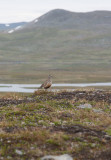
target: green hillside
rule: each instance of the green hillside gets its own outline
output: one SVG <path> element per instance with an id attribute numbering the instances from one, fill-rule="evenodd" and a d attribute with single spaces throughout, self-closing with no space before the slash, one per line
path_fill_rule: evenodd
<path id="1" fill-rule="evenodd" d="M 111 80 L 111 30 L 109 27 L 106 31 L 103 27 L 94 29 L 80 29 L 70 28 L 48 27 L 33 27 L 29 26 L 17 32 L 11 34 L 5 33 L 0 33 L 0 69 L 1 67 L 0 74 L 0 83 L 39 83 L 45 78 L 46 78 L 49 73 L 54 76 L 54 82 L 61 82 L 59 83 L 66 82 L 68 83 L 73 82 L 106 82 Z"/>

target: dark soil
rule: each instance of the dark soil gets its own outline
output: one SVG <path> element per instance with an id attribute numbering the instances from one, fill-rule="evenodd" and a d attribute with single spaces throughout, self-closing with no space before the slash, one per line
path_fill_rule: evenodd
<path id="1" fill-rule="evenodd" d="M 0 142 L 0 146 L 3 160 L 7 159 L 8 156 L 12 158 L 12 160 L 17 159 L 17 160 L 24 159 L 28 160 L 32 158 L 34 160 L 38 159 L 38 160 L 42 157 L 49 154 L 54 155 L 60 155 L 66 153 L 72 156 L 76 160 L 111 160 L 111 122 L 111 115 L 110 108 L 105 108 L 105 105 L 110 106 L 111 102 L 111 93 L 108 91 L 93 90 L 95 91 L 83 91 L 63 92 L 57 93 L 49 92 L 35 92 L 37 93 L 32 95 L 19 98 L 1 98 L 0 101 L 1 113 L 0 120 L 1 126 L 0 126 L 2 138 Z M 76 108 L 76 104 L 81 105 L 81 100 L 85 100 L 89 105 L 93 100 L 92 106 L 91 110 L 87 110 Z M 96 113 L 92 111 L 95 106 L 96 111 L 102 104 L 104 106 L 102 113 Z M 17 149 L 23 151 L 22 155 L 18 155 L 15 151 Z M 90 122 L 95 125 L 86 125 L 85 127 L 86 122 Z M 42 133 L 43 130 L 46 135 L 45 137 Z M 100 101 L 100 106 L 96 106 Z M 108 122 L 104 120 L 107 118 L 108 116 Z M 99 123 L 95 123 L 97 119 Z M 66 124 L 62 123 L 66 121 Z M 27 134 L 27 137 L 24 135 Z M 103 120 L 103 122 L 100 121 Z"/>
<path id="2" fill-rule="evenodd" d="M 65 92 L 57 93 L 54 95 L 53 93 L 49 95 L 50 94 L 46 94 L 46 93 L 42 95 L 42 94 L 37 97 L 39 98 L 35 97 L 38 95 L 34 95 L 29 98 L 30 97 L 26 97 L 23 99 L 11 99 L 1 98 L 0 101 L 0 106 L 10 105 L 14 104 L 16 105 L 24 103 L 29 103 L 37 101 L 55 100 L 65 99 L 69 100 L 74 99 L 75 101 L 79 101 L 81 99 L 86 99 L 88 101 L 93 101 L 100 102 L 98 101 L 107 102 L 109 105 L 111 102 L 111 94 L 110 92 L 102 91 L 75 91 L 71 92 Z"/>
<path id="3" fill-rule="evenodd" d="M 76 91 L 72 92 L 63 92 L 58 94 L 54 97 L 52 98 L 59 99 L 71 99 L 75 98 L 76 102 L 77 101 L 81 99 L 85 99 L 89 101 L 94 101 L 98 102 L 99 101 L 103 101 L 109 103 L 111 103 L 111 94 L 110 92 L 102 91 Z"/>

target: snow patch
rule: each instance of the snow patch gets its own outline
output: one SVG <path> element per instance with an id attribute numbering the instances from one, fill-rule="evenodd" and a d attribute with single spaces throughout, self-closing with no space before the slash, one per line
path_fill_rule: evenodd
<path id="1" fill-rule="evenodd" d="M 12 30 L 8 31 L 8 33 L 13 33 L 14 31 L 15 30 Z"/>
<path id="2" fill-rule="evenodd" d="M 22 26 L 18 26 L 14 29 L 17 30 L 19 29 L 22 28 Z"/>
<path id="3" fill-rule="evenodd" d="M 22 26 L 17 26 L 17 27 L 7 32 L 9 33 L 13 33 L 13 32 L 22 28 Z"/>
<path id="4" fill-rule="evenodd" d="M 34 23 L 38 22 L 38 20 L 37 18 L 34 22 L 36 22 Z"/>

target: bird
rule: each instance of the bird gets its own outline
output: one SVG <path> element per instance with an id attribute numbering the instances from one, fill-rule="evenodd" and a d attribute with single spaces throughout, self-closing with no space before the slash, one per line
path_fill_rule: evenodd
<path id="1" fill-rule="evenodd" d="M 38 89 L 43 89 L 41 88 L 47 89 L 51 87 L 52 83 L 52 75 L 49 75 L 48 78 Z"/>

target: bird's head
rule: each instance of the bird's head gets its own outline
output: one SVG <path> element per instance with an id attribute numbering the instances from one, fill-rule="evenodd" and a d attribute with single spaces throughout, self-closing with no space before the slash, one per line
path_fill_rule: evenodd
<path id="1" fill-rule="evenodd" d="M 49 74 L 48 78 L 52 78 L 54 76 L 50 75 Z"/>

